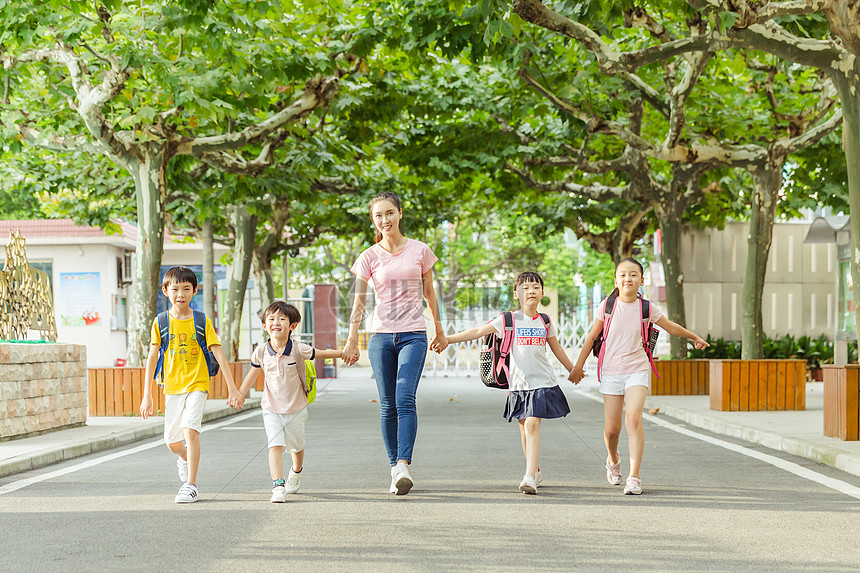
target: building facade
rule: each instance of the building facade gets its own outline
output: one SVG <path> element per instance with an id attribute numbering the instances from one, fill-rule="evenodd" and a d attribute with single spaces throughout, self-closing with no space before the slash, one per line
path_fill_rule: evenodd
<path id="1" fill-rule="evenodd" d="M 804 243 L 810 225 L 808 220 L 775 223 L 762 300 L 763 327 L 770 338 L 789 334 L 796 337 L 806 335 L 817 337 L 823 334 L 833 339 L 837 312 L 836 282 L 837 278 L 836 244 Z M 698 334 L 731 340 L 741 340 L 743 284 L 747 257 L 749 224 L 745 222 L 728 222 L 723 229 L 688 229 L 683 236 L 681 254 L 687 326 Z M 653 284 L 662 284 L 662 277 L 652 277 Z M 653 265 L 652 271 L 661 272 L 658 265 Z"/>

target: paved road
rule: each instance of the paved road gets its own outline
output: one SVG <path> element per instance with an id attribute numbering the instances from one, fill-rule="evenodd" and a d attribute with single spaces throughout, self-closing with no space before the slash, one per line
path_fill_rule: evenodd
<path id="1" fill-rule="evenodd" d="M 761 461 L 647 421 L 642 497 L 626 496 L 604 481 L 601 404 L 590 397 L 565 387 L 573 412 L 565 421 L 548 421 L 543 424 L 541 462 L 546 481 L 536 497 L 517 492 L 524 465 L 516 427 L 501 420 L 504 393 L 485 389 L 474 379 L 423 379 L 419 392 L 420 428 L 413 469 L 416 486 L 405 498 L 388 495 L 388 470 L 379 432 L 375 386 L 371 380 L 345 378 L 330 385 L 311 408 L 302 490 L 285 504 L 271 504 L 264 435 L 258 410 L 211 425 L 201 439 L 204 449 L 200 480 L 201 502 L 181 507 L 172 502 L 178 486 L 173 456 L 155 440 L 0 480 L 0 571 L 258 571 L 299 569 L 310 571 L 483 571 L 546 570 L 689 571 L 693 570 L 856 571 L 860 562 L 860 519 L 859 478 L 810 461 L 723 438 L 717 439 L 788 462 L 788 466 L 848 492 L 843 492 Z M 657 421 L 675 423 L 660 415 Z"/>

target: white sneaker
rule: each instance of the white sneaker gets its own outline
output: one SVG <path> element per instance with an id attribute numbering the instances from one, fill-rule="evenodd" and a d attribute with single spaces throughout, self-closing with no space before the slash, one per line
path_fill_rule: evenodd
<path id="1" fill-rule="evenodd" d="M 536 494 L 537 484 L 536 486 L 535 478 L 529 474 L 525 474 L 521 483 L 519 486 L 519 490 L 525 494 Z"/>
<path id="2" fill-rule="evenodd" d="M 610 458 L 608 455 L 606 461 L 607 479 L 610 484 L 615 485 L 620 485 L 622 481 L 621 472 L 620 470 L 621 462 L 620 454 L 617 453 L 619 461 L 614 464 L 610 462 Z"/>
<path id="3" fill-rule="evenodd" d="M 641 482 L 639 478 L 633 477 L 631 476 L 627 478 L 625 487 L 623 493 L 626 495 L 639 495 L 642 493 Z"/>
<path id="4" fill-rule="evenodd" d="M 284 503 L 286 500 L 286 488 L 281 485 L 274 487 L 272 491 L 271 503 Z"/>
<path id="5" fill-rule="evenodd" d="M 288 477 L 286 481 L 285 489 L 286 493 L 290 494 L 294 494 L 299 490 L 301 478 L 301 473 L 294 472 L 291 467 L 289 472 Z"/>
<path id="6" fill-rule="evenodd" d="M 535 488 L 540 487 L 541 484 L 543 480 L 542 473 L 539 467 L 535 474 L 534 479 L 535 477 Z"/>
<path id="7" fill-rule="evenodd" d="M 177 462 L 176 462 L 178 473 L 179 478 L 182 483 L 186 483 L 188 480 L 188 462 L 180 457 L 177 457 Z"/>
<path id="8" fill-rule="evenodd" d="M 410 474 L 408 465 L 404 462 L 400 461 L 392 468 L 392 481 L 391 492 L 397 495 L 407 495 L 413 486 L 413 481 Z"/>
<path id="9" fill-rule="evenodd" d="M 194 484 L 188 483 L 184 483 L 180 488 L 175 498 L 175 503 L 190 503 L 198 501 L 198 489 Z"/>

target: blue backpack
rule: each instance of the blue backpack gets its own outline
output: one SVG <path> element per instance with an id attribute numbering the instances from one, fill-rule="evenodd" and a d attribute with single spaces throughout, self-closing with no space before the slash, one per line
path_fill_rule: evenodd
<path id="1" fill-rule="evenodd" d="M 204 359 L 205 358 L 210 378 L 216 375 L 220 369 L 220 365 L 214 358 L 208 348 L 206 341 L 206 318 L 205 313 L 197 310 L 193 310 L 193 316 L 197 341 L 201 348 Z M 164 366 L 165 356 L 169 340 L 169 313 L 166 311 L 158 314 L 157 318 L 160 337 L 160 345 L 158 359 L 154 373 L 154 379 L 158 380 L 158 385 L 163 388 L 164 382 Z"/>

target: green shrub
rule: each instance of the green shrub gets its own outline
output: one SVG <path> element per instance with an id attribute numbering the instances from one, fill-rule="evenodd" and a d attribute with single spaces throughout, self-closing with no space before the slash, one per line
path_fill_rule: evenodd
<path id="1" fill-rule="evenodd" d="M 771 338 L 765 335 L 763 341 L 763 359 L 805 359 L 810 367 L 815 368 L 833 361 L 833 343 L 824 335 L 814 338 L 805 335 L 797 338 L 787 334 L 781 337 Z M 701 350 L 691 348 L 687 353 L 687 358 L 722 359 L 739 359 L 741 355 L 741 341 L 726 340 L 722 338 L 712 339 L 709 334 L 706 340 L 711 346 Z M 849 344 L 849 361 L 856 361 L 857 353 L 857 342 Z"/>

